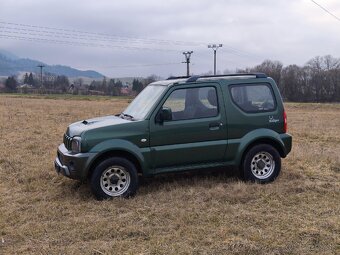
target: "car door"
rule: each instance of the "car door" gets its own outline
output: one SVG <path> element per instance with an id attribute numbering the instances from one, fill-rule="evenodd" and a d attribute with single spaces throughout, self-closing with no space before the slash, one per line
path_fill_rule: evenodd
<path id="1" fill-rule="evenodd" d="M 225 154 L 227 143 L 227 132 L 224 105 L 219 85 L 215 83 L 190 85 L 171 88 L 150 119 L 150 143 L 152 159 L 152 165 L 156 172 L 162 172 L 162 168 L 218 162 L 222 161 Z M 172 110 L 172 119 L 161 123 L 157 123 L 156 118 L 159 111 L 165 107 Z"/>

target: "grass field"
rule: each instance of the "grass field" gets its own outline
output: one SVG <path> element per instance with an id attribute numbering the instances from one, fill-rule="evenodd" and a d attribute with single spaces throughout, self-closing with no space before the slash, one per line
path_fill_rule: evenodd
<path id="1" fill-rule="evenodd" d="M 127 104 L 129 99 L 88 100 L 81 98 L 67 100 L 63 98 L 13 97 L 7 95 L 0 98 L 0 254 L 280 254 L 340 254 L 340 104 L 287 104 L 289 132 L 293 135 L 293 151 L 283 162 L 282 173 L 274 183 L 266 185 L 243 183 L 228 170 L 201 174 L 186 174 L 161 176 L 143 181 L 136 197 L 128 200 L 121 199 L 99 202 L 94 199 L 87 185 L 56 175 L 53 166 L 56 149 L 68 124 L 77 120 L 120 112 Z"/>

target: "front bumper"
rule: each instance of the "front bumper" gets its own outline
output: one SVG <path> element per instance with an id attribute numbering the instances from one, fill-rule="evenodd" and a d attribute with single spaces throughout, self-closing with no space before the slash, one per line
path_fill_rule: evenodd
<path id="1" fill-rule="evenodd" d="M 73 179 L 84 180 L 86 179 L 90 164 L 95 156 L 95 153 L 79 153 L 75 154 L 67 150 L 64 144 L 62 144 L 58 147 L 57 156 L 54 161 L 54 167 L 57 173 Z"/>
<path id="2" fill-rule="evenodd" d="M 70 172 L 67 166 L 66 165 L 62 165 L 62 164 L 59 159 L 59 157 L 56 157 L 56 158 L 54 162 L 54 166 L 57 173 L 68 177 L 72 176 L 70 174 Z"/>

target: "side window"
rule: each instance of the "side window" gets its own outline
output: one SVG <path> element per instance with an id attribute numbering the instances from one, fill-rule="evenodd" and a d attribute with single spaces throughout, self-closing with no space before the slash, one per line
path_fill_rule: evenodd
<path id="1" fill-rule="evenodd" d="M 241 109 L 246 112 L 262 112 L 274 110 L 276 107 L 276 103 L 274 99 L 272 89 L 266 84 L 260 84 L 252 85 L 236 85 L 231 87 L 231 95 L 234 102 Z"/>
<path id="2" fill-rule="evenodd" d="M 180 89 L 173 91 L 166 101 L 163 106 L 171 109 L 172 113 L 172 120 L 181 120 L 212 117 L 218 115 L 218 105 L 216 89 L 213 87 L 203 87 L 201 88 L 196 88 Z"/>

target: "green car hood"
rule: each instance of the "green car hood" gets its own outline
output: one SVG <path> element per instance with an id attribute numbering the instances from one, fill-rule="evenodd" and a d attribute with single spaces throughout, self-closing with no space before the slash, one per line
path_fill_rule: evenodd
<path id="1" fill-rule="evenodd" d="M 116 116 L 106 116 L 102 117 L 94 118 L 77 122 L 71 124 L 67 129 L 67 130 L 66 134 L 71 137 L 76 136 L 80 136 L 83 132 L 91 130 L 109 126 L 117 125 L 122 124 L 129 123 L 132 121 L 120 118 Z"/>

